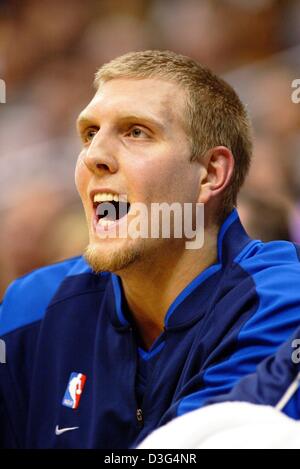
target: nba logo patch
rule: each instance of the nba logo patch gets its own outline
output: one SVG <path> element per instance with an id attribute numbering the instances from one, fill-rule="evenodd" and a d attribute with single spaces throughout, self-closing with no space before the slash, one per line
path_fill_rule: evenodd
<path id="1" fill-rule="evenodd" d="M 72 372 L 70 376 L 69 380 L 65 394 L 63 398 L 62 404 L 73 409 L 77 409 L 81 398 L 82 392 L 86 381 L 86 377 L 83 373 Z"/>

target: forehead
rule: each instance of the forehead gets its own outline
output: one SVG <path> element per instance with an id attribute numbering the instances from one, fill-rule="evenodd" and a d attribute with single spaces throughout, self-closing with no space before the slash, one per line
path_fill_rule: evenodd
<path id="1" fill-rule="evenodd" d="M 184 90 L 175 83 L 169 81 L 158 79 L 113 79 L 101 84 L 94 97 L 84 110 L 82 114 L 100 115 L 104 116 L 117 115 L 123 116 L 127 114 L 134 115 L 141 115 L 145 114 L 162 119 L 169 122 L 181 122 L 186 102 L 186 95 Z"/>

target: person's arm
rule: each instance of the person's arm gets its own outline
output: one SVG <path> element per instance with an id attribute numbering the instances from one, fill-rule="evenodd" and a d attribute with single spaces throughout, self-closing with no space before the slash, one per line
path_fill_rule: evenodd
<path id="1" fill-rule="evenodd" d="M 300 423 L 286 417 L 283 413 L 298 420 L 300 419 L 300 356 L 299 352 L 300 334 L 300 327 L 280 348 L 276 354 L 266 358 L 257 368 L 256 372 L 241 379 L 229 392 L 198 402 L 201 408 L 185 414 L 164 425 L 149 435 L 139 447 L 143 449 L 166 448 L 300 448 Z M 197 398 L 201 398 L 200 392 Z"/>
<path id="2" fill-rule="evenodd" d="M 257 404 L 274 406 L 278 410 L 296 419 L 300 419 L 300 359 L 299 355 L 300 333 L 300 327 L 294 333 L 279 349 L 276 354 L 271 355 L 258 365 L 256 372 L 247 376 L 242 379 L 234 386 L 230 392 L 211 398 L 206 401 L 206 405 L 231 401 L 244 401 Z"/>
<path id="3" fill-rule="evenodd" d="M 211 353 L 199 374 L 194 376 L 185 386 L 160 421 L 161 425 L 174 418 L 201 407 L 214 400 L 223 399 L 219 396 L 227 395 L 240 380 L 250 374 L 255 372 L 257 367 L 263 360 L 277 352 L 280 346 L 292 336 L 300 325 L 300 252 L 298 247 L 286 242 L 275 242 L 253 247 L 258 251 L 254 254 L 240 254 L 236 259 L 231 272 L 243 270 L 253 282 L 249 286 L 249 295 L 243 295 L 242 284 L 240 290 L 240 297 L 228 304 L 228 308 L 239 308 L 236 317 L 242 318 L 244 314 L 249 318 L 239 326 L 239 330 L 236 333 L 236 324 L 232 325 L 234 332 L 231 337 L 230 330 L 227 335 Z M 274 405 L 280 393 L 273 392 L 273 387 L 269 387 L 267 403 Z M 226 310 L 219 308 L 217 304 L 214 316 L 215 320 L 221 321 L 226 314 Z M 253 399 L 249 402 L 257 402 L 255 393 Z"/>
<path id="4" fill-rule="evenodd" d="M 254 315 L 241 329 L 238 335 L 233 349 L 233 344 L 228 339 L 228 346 L 224 348 L 222 359 L 207 365 L 205 370 L 196 375 L 184 386 L 179 395 L 161 419 L 159 426 L 166 423 L 174 418 L 212 403 L 228 401 L 245 401 L 258 404 L 262 404 L 275 406 L 287 388 L 293 381 L 300 370 L 298 364 L 293 363 L 292 356 L 296 349 L 291 346 L 296 338 L 300 339 L 300 327 L 298 330 L 300 319 L 300 305 L 287 305 L 286 315 L 277 315 L 274 309 L 274 316 L 262 314 Z M 288 410 L 287 414 L 300 419 L 300 407 Z"/>
<path id="5" fill-rule="evenodd" d="M 28 394 L 28 383 L 26 380 L 26 370 L 28 363 L 24 346 L 26 345 L 25 336 L 22 328 L 10 331 L 8 328 L 10 321 L 14 329 L 19 310 L 22 321 L 22 308 L 18 309 L 14 309 L 14 305 L 20 306 L 19 290 L 20 286 L 20 281 L 15 281 L 10 286 L 7 291 L 2 304 L 0 306 L 0 335 L 1 343 L 5 345 L 5 356 L 1 357 L 0 370 L 0 448 L 18 448 L 23 447 L 23 443 L 26 431 L 26 413 L 24 403 L 26 402 Z M 8 320 L 11 316 L 11 321 Z"/>

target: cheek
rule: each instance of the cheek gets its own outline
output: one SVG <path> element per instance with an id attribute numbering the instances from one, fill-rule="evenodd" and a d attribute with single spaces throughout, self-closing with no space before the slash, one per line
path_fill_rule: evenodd
<path id="1" fill-rule="evenodd" d="M 168 161 L 164 154 L 160 159 L 157 158 L 150 161 L 138 162 L 131 168 L 126 167 L 126 178 L 128 182 L 128 186 L 134 188 L 134 192 L 137 200 L 152 201 L 165 201 L 172 200 L 172 195 L 178 188 L 178 184 L 182 182 L 182 178 L 177 172 L 174 167 L 173 161 Z"/>
<path id="2" fill-rule="evenodd" d="M 197 189 L 198 185 L 197 171 L 189 166 L 189 164 L 181 161 L 178 161 L 174 160 L 162 162 L 163 163 L 153 167 L 149 172 L 151 181 L 151 186 L 156 193 L 160 193 L 162 197 L 166 200 L 182 202 L 186 200 L 190 200 L 194 198 L 194 193 Z"/>
<path id="3" fill-rule="evenodd" d="M 129 187 L 134 187 L 134 192 L 136 200 L 146 202 L 144 203 L 153 202 L 165 202 L 172 201 L 174 197 L 174 185 L 177 185 L 174 179 L 174 172 L 169 172 L 166 168 L 159 165 L 159 167 L 154 166 L 144 171 L 140 169 L 136 174 L 136 177 L 129 182 Z"/>

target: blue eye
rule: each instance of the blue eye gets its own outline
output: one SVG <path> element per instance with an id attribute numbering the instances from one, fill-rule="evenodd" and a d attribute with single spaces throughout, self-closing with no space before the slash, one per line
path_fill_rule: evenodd
<path id="1" fill-rule="evenodd" d="M 148 136 L 141 128 L 137 127 L 134 127 L 130 130 L 129 135 L 130 135 L 135 138 L 138 138 L 142 136 L 142 137 L 146 137 Z"/>
<path id="2" fill-rule="evenodd" d="M 88 143 L 93 140 L 98 131 L 98 129 L 94 128 L 88 128 L 84 135 L 84 142 L 87 143 Z"/>

